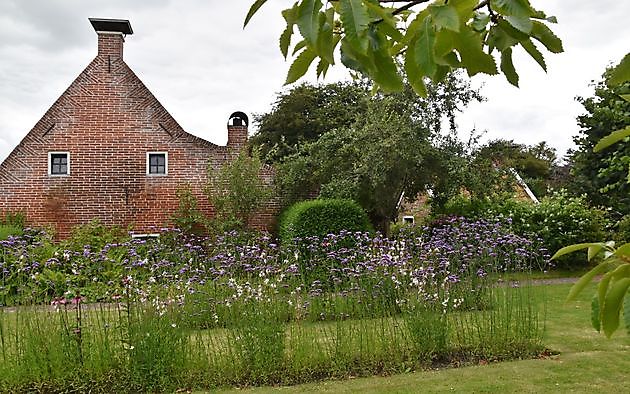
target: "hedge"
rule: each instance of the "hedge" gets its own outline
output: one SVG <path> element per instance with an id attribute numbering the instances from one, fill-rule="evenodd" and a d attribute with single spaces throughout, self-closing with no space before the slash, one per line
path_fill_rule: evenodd
<path id="1" fill-rule="evenodd" d="M 343 230 L 352 231 L 374 231 L 364 210 L 355 201 L 344 199 L 316 199 L 297 203 L 289 207 L 281 216 L 279 220 L 279 231 L 280 239 L 284 242 L 289 242 L 296 238 L 301 238 L 309 236 L 324 236 L 331 233 L 336 234 Z"/>

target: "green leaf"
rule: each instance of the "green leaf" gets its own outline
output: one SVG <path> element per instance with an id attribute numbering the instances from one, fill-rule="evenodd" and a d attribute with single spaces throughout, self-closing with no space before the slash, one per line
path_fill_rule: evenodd
<path id="1" fill-rule="evenodd" d="M 529 39 L 520 42 L 520 44 L 527 52 L 541 67 L 546 73 L 547 71 L 546 63 L 542 54 L 536 47 L 534 43 Z"/>
<path id="2" fill-rule="evenodd" d="M 426 86 L 423 80 L 423 74 L 415 60 L 415 45 L 410 45 L 405 55 L 404 68 L 409 82 L 415 93 L 422 97 L 427 97 L 427 91 Z"/>
<path id="3" fill-rule="evenodd" d="M 628 293 L 625 298 L 624 303 L 624 313 L 623 311 L 624 317 L 624 322 L 628 333 L 630 336 L 630 293 Z"/>
<path id="4" fill-rule="evenodd" d="M 353 46 L 362 53 L 366 53 L 369 44 L 367 40 L 366 34 L 370 20 L 367 9 L 362 0 L 340 0 L 340 11 L 339 9 L 340 18 L 343 24 L 344 32 L 349 44 Z"/>
<path id="5" fill-rule="evenodd" d="M 319 13 L 320 21 L 320 27 L 317 44 L 317 54 L 324 59 L 330 64 L 334 64 L 334 51 L 335 43 L 333 39 L 334 8 L 330 8 L 326 13 Z"/>
<path id="6" fill-rule="evenodd" d="M 507 16 L 526 17 L 530 17 L 534 12 L 527 0 L 490 0 L 490 5 L 493 10 Z"/>
<path id="7" fill-rule="evenodd" d="M 609 77 L 607 82 L 609 86 L 616 86 L 626 81 L 630 81 L 630 53 L 627 53 L 618 66 L 614 68 Z"/>
<path id="8" fill-rule="evenodd" d="M 295 60 L 289 69 L 285 85 L 292 83 L 296 81 L 303 76 L 304 76 L 316 56 L 315 52 L 309 48 L 305 48 Z"/>
<path id="9" fill-rule="evenodd" d="M 609 339 L 619 326 L 619 320 L 622 303 L 630 285 L 630 278 L 623 278 L 615 282 L 607 293 L 603 306 L 603 310 L 601 314 L 602 318 L 602 327 L 605 334 Z"/>
<path id="10" fill-rule="evenodd" d="M 621 94 L 620 97 L 625 100 L 625 101 L 630 102 L 630 94 Z"/>
<path id="11" fill-rule="evenodd" d="M 316 71 L 317 78 L 321 77 L 319 76 L 325 77 L 330 65 L 325 59 L 320 59 L 320 60 L 317 66 Z"/>
<path id="12" fill-rule="evenodd" d="M 550 52 L 555 53 L 563 53 L 563 47 L 562 42 L 544 23 L 537 21 L 533 21 L 533 26 L 531 31 L 531 35 L 545 46 Z"/>
<path id="13" fill-rule="evenodd" d="M 603 243 L 579 243 L 581 244 L 576 244 L 567 246 L 562 248 L 555 253 L 552 257 L 551 260 L 557 259 L 558 257 L 581 250 L 589 248 L 595 246 L 600 246 L 604 247 L 606 245 Z"/>
<path id="14" fill-rule="evenodd" d="M 290 48 L 291 37 L 293 33 L 293 25 L 287 25 L 286 29 L 283 32 L 280 37 L 279 43 L 281 52 L 286 60 L 286 59 L 288 55 L 289 46 Z"/>
<path id="15" fill-rule="evenodd" d="M 588 255 L 587 260 L 590 261 L 596 256 L 597 256 L 604 246 L 600 244 L 599 245 L 595 245 L 588 248 Z"/>
<path id="16" fill-rule="evenodd" d="M 370 42 L 370 52 L 373 56 L 375 66 L 371 75 L 375 83 L 386 92 L 392 92 L 401 91 L 404 87 L 402 79 L 398 73 L 398 68 L 391 55 L 388 41 L 380 32 L 376 27 L 372 27 L 369 32 Z"/>
<path id="17" fill-rule="evenodd" d="M 425 18 L 423 25 L 419 32 L 417 40 L 415 42 L 414 60 L 418 65 L 422 74 L 431 77 L 435 74 L 437 67 L 434 57 L 435 32 L 431 23 L 430 18 Z"/>
<path id="18" fill-rule="evenodd" d="M 480 32 L 485 30 L 489 22 L 490 24 L 490 15 L 489 15 L 485 13 L 480 13 L 478 12 L 474 14 L 473 20 L 471 24 L 474 30 Z"/>
<path id="19" fill-rule="evenodd" d="M 600 304 L 597 295 L 596 295 L 592 298 L 591 305 L 591 321 L 593 328 L 599 332 L 601 331 L 601 322 L 600 317 L 601 313 L 599 305 Z"/>
<path id="20" fill-rule="evenodd" d="M 617 248 L 617 249 L 613 254 L 613 255 L 618 256 L 630 256 L 630 243 L 626 243 Z"/>
<path id="21" fill-rule="evenodd" d="M 630 126 L 627 126 L 623 129 L 617 130 L 613 132 L 599 141 L 593 149 L 594 152 L 598 152 L 616 143 L 629 136 L 630 136 Z"/>
<path id="22" fill-rule="evenodd" d="M 244 23 L 243 28 L 245 28 L 253 16 L 261 7 L 263 5 L 268 1 L 266 0 L 256 0 L 252 5 L 249 10 L 246 16 Z"/>
<path id="23" fill-rule="evenodd" d="M 430 12 L 433 17 L 433 20 L 438 30 L 446 29 L 454 31 L 459 33 L 460 25 L 460 21 L 459 16 L 456 9 L 451 5 L 434 5 L 429 7 Z"/>
<path id="24" fill-rule="evenodd" d="M 584 288 L 598 275 L 605 271 L 608 267 L 608 262 L 602 262 L 587 273 L 582 276 L 571 288 L 566 301 L 569 302 L 574 301 Z"/>
<path id="25" fill-rule="evenodd" d="M 462 66 L 467 69 L 468 75 L 472 76 L 480 72 L 492 75 L 497 74 L 497 69 L 495 61 L 493 57 L 483 51 L 482 46 L 481 36 L 473 31 L 468 26 L 464 26 L 460 32 L 453 34 L 454 45 L 460 55 Z"/>
<path id="26" fill-rule="evenodd" d="M 532 20 L 527 17 L 508 16 L 504 19 L 506 19 L 510 25 L 522 32 L 528 34 L 532 31 L 533 25 Z"/>
<path id="27" fill-rule="evenodd" d="M 322 7 L 321 0 L 302 0 L 297 9 L 296 22 L 300 32 L 310 46 L 315 47 L 318 41 L 319 29 L 319 11 Z"/>
<path id="28" fill-rule="evenodd" d="M 509 82 L 514 86 L 518 87 L 519 77 L 514 67 L 512 59 L 512 48 L 507 48 L 501 52 L 501 69 L 504 74 Z"/>

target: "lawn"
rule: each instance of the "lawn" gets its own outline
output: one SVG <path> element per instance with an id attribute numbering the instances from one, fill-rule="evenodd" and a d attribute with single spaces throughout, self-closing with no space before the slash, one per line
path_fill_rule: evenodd
<path id="1" fill-rule="evenodd" d="M 329 381 L 289 387 L 269 387 L 246 389 L 233 389 L 221 391 L 222 393 L 245 392 L 251 393 L 284 392 L 288 393 L 321 392 L 382 392 L 405 393 L 428 392 L 557 392 L 630 392 L 630 382 L 627 378 L 630 370 L 630 337 L 621 329 L 609 340 L 590 327 L 590 299 L 595 286 L 590 287 L 582 294 L 577 302 L 566 304 L 564 300 L 571 285 L 561 284 L 542 287 L 547 297 L 547 324 L 544 343 L 556 354 L 542 359 L 524 360 L 421 371 L 391 376 L 351 379 L 340 381 Z"/>

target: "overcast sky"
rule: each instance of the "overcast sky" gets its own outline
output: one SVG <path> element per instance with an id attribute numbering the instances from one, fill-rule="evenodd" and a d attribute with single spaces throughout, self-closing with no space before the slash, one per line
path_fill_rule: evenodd
<path id="1" fill-rule="evenodd" d="M 187 131 L 218 144 L 226 144 L 226 121 L 232 112 L 239 110 L 249 114 L 266 112 L 283 85 L 288 67 L 276 46 L 283 27 L 280 11 L 293 3 L 289 0 L 270 0 L 244 31 L 241 25 L 252 0 L 157 0 L 145 1 L 109 0 L 0 0 L 0 162 L 7 156 L 52 104 L 96 55 L 96 35 L 88 21 L 87 17 L 129 19 L 134 32 L 125 42 L 125 60 L 152 92 Z M 460 131 L 466 136 L 471 129 L 487 130 L 486 139 L 502 137 L 529 144 L 546 140 L 562 154 L 572 146 L 572 136 L 578 133 L 575 118 L 583 109 L 574 99 L 577 95 L 591 95 L 589 83 L 600 76 L 608 64 L 619 61 L 630 49 L 630 0 L 531 0 L 534 6 L 558 17 L 559 23 L 552 28 L 564 40 L 565 54 L 555 55 L 544 52 L 548 66 L 548 73 L 544 73 L 533 60 L 515 53 L 515 63 L 521 77 L 521 89 L 514 88 L 501 77 L 474 77 L 473 82 L 488 99 L 485 103 L 471 105 L 459 118 Z M 329 74 L 326 83 L 348 78 L 342 66 L 337 66 Z"/>

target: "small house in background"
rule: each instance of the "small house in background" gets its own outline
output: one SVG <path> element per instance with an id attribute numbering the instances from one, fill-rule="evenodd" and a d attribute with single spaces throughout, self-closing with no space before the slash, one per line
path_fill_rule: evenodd
<path id="1" fill-rule="evenodd" d="M 59 238 L 67 236 L 73 227 L 97 219 L 108 225 L 132 226 L 137 233 L 150 233 L 168 224 L 179 203 L 176 190 L 190 184 L 202 210 L 211 217 L 213 210 L 202 191 L 207 182 L 207 171 L 209 163 L 216 169 L 236 156 L 247 143 L 248 119 L 244 113 L 236 112 L 228 119 L 228 146 L 219 146 L 187 133 L 159 102 L 123 60 L 124 39 L 133 33 L 129 20 L 89 19 L 98 36 L 98 54 L 37 123 L 0 166 L 0 211 L 25 211 L 29 225 L 54 227 Z M 268 207 L 250 223 L 256 228 L 265 228 L 271 223 L 274 207 Z M 268 169 L 261 176 L 271 178 L 272 172 Z"/>
<path id="2" fill-rule="evenodd" d="M 412 225 L 421 222 L 431 214 L 430 197 L 429 193 L 421 193 L 412 201 L 405 200 L 404 192 L 400 197 L 398 207 L 399 214 L 397 222 L 406 225 Z M 509 168 L 508 171 L 513 177 L 515 181 L 513 185 L 514 194 L 514 198 L 520 201 L 526 201 L 535 204 L 540 204 L 538 199 L 517 171 L 513 168 Z M 468 190 L 461 190 L 464 195 L 469 196 Z"/>

